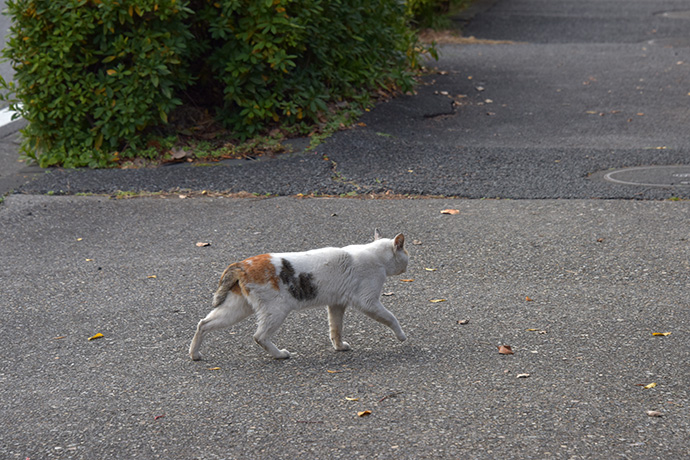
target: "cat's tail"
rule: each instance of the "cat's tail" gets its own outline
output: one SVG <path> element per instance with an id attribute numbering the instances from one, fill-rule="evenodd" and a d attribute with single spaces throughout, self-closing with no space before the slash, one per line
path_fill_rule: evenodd
<path id="1" fill-rule="evenodd" d="M 224 271 L 219 282 L 219 285 L 213 297 L 212 307 L 215 308 L 222 304 L 226 300 L 228 292 L 237 290 L 237 292 L 242 292 L 239 283 L 243 272 L 239 264 L 231 264 Z"/>

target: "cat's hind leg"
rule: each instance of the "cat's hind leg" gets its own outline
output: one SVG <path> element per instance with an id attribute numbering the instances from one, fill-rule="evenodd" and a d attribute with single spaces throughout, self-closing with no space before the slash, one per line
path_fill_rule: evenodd
<path id="1" fill-rule="evenodd" d="M 396 317 L 382 305 L 380 301 L 377 300 L 361 307 L 361 311 L 371 318 L 387 326 L 392 329 L 396 336 L 401 342 L 406 340 L 406 335 L 402 330 Z"/>
<path id="2" fill-rule="evenodd" d="M 271 339 L 280 327 L 287 316 L 287 312 L 283 311 L 280 307 L 270 307 L 259 311 L 257 315 L 258 317 L 258 325 L 257 330 L 253 337 L 256 343 L 266 350 L 274 359 L 287 359 L 291 356 L 287 349 L 278 349 Z"/>
<path id="3" fill-rule="evenodd" d="M 328 305 L 328 315 L 330 331 L 330 338 L 334 348 L 338 351 L 346 351 L 351 349 L 350 345 L 346 342 L 342 341 L 343 319 L 346 307 L 342 305 Z"/>
<path id="4" fill-rule="evenodd" d="M 211 331 L 229 327 L 245 319 L 253 313 L 251 306 L 243 296 L 236 294 L 230 294 L 225 301 L 216 307 L 203 319 L 199 322 L 193 339 L 190 345 L 189 352 L 190 357 L 194 360 L 200 360 L 202 357 L 199 351 L 201 345 L 205 334 Z"/>

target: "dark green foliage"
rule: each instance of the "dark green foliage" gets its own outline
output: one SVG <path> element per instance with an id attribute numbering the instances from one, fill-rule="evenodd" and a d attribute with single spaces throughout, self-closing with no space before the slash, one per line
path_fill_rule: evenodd
<path id="1" fill-rule="evenodd" d="M 459 11 L 467 7 L 474 0 L 407 0 L 406 2 L 409 16 L 410 15 L 415 26 L 421 29 L 425 28 L 438 29 L 449 28 L 451 25 L 451 19 L 448 14 Z"/>
<path id="2" fill-rule="evenodd" d="M 304 126 L 324 121 L 333 102 L 363 98 L 373 89 L 398 87 L 406 91 L 413 85 L 412 72 L 422 51 L 408 26 L 405 5 L 397 0 L 6 0 L 6 7 L 14 22 L 3 56 L 14 64 L 15 83 L 3 84 L 16 110 L 31 123 L 24 131 L 23 152 L 43 166 L 51 165 L 104 167 L 117 158 L 152 153 L 146 146 L 147 139 L 168 122 L 168 115 L 183 102 L 210 109 L 237 137 L 244 138 L 266 131 L 270 127 Z"/>
<path id="3" fill-rule="evenodd" d="M 267 123 L 295 124 L 304 121 L 317 122 L 330 102 L 362 96 L 370 89 L 396 84 L 407 92 L 413 83 L 409 69 L 417 65 L 416 37 L 407 27 L 404 5 L 397 0 L 305 0 L 295 1 L 263 0 L 259 1 L 221 0 L 213 3 L 199 0 L 197 10 L 202 25 L 194 28 L 197 38 L 210 53 L 205 71 L 200 77 L 206 90 L 213 90 L 222 95 L 221 118 L 240 135 L 251 135 L 264 128 Z"/>
<path id="4" fill-rule="evenodd" d="M 15 69 L 15 84 L 9 89 L 14 89 L 18 112 L 30 122 L 24 133 L 23 151 L 44 167 L 56 164 L 67 166 L 105 166 L 114 153 L 123 149 L 140 147 L 142 143 L 141 133 L 165 120 L 168 114 L 180 101 L 175 92 L 189 82 L 181 59 L 191 35 L 184 21 L 192 11 L 185 8 L 186 2 L 171 0 L 102 1 L 70 0 L 7 0 L 6 5 L 13 19 L 9 41 L 3 55 L 12 61 Z"/>

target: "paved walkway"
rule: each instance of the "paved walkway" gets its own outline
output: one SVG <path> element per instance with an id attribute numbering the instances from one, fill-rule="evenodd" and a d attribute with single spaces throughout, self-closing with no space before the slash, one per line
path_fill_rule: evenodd
<path id="1" fill-rule="evenodd" d="M 481 39 L 512 40 L 514 44 L 443 45 L 438 70 L 416 94 L 382 104 L 364 117 L 366 126 L 337 134 L 315 153 L 206 168 L 173 167 L 135 171 L 53 171 L 19 187 L 0 204 L 0 342 L 0 457 L 9 459 L 76 458 L 462 458 L 485 459 L 685 458 L 690 447 L 690 294 L 689 202 L 662 199 L 688 196 L 687 187 L 630 186 L 603 181 L 604 170 L 651 165 L 689 165 L 688 119 L 690 52 L 686 1 L 628 1 L 500 0 L 469 23 L 467 33 Z M 330 348 L 324 311 L 292 315 L 276 337 L 277 344 L 294 352 L 290 361 L 272 361 L 252 342 L 252 321 L 210 336 L 204 347 L 206 361 L 192 362 L 185 353 L 197 321 L 206 314 L 217 279 L 228 262 L 267 251 L 285 251 L 369 241 L 376 226 L 388 235 L 404 231 L 412 259 L 406 275 L 389 279 L 382 302 L 397 316 L 409 339 L 400 345 L 388 330 L 353 311 L 346 315 L 345 337 L 354 350 L 339 354 Z M 113 199 L 106 196 L 48 196 L 41 193 L 153 190 L 177 188 L 281 194 L 386 191 L 520 199 L 483 200 L 459 199 L 380 200 L 271 198 L 237 199 L 181 193 L 159 198 Z M 514 355 L 499 355 L 497 345 L 511 345 Z M 3 171 L 1 184 L 18 175 Z M 459 214 L 440 214 L 449 207 Z"/>

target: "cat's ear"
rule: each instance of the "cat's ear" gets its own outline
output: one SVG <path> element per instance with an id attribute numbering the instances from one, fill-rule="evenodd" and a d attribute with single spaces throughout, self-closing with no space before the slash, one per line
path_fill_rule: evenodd
<path id="1" fill-rule="evenodd" d="M 404 236 L 401 232 L 394 238 L 394 246 L 397 251 L 403 250 L 404 244 Z"/>
<path id="2" fill-rule="evenodd" d="M 374 241 L 378 240 L 382 238 L 380 232 L 378 228 L 376 228 L 374 234 Z"/>

